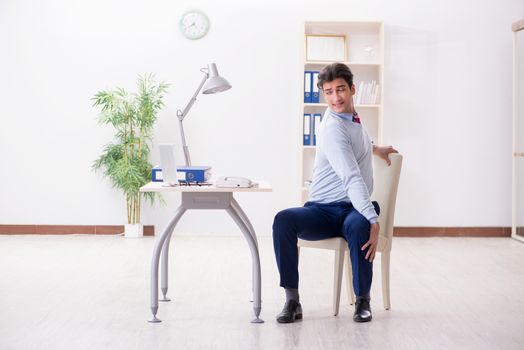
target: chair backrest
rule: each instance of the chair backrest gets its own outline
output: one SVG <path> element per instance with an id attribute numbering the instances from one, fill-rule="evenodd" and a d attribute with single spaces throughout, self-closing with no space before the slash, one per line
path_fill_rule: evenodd
<path id="1" fill-rule="evenodd" d="M 371 198 L 379 203 L 380 209 L 380 215 L 379 219 L 380 227 L 380 235 L 378 251 L 385 251 L 391 249 L 391 239 L 393 235 L 394 216 L 395 210 L 396 199 L 403 157 L 397 153 L 392 153 L 388 155 L 392 165 L 387 165 L 386 161 L 376 156 L 373 157 L 374 180 L 374 188 Z"/>

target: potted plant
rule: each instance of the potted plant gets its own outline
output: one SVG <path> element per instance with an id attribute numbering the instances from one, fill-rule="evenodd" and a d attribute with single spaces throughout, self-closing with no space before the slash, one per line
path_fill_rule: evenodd
<path id="1" fill-rule="evenodd" d="M 93 98 L 94 106 L 102 108 L 98 116 L 100 124 L 112 126 L 115 130 L 115 138 L 113 142 L 106 145 L 102 154 L 92 165 L 93 171 L 102 170 L 104 176 L 110 179 L 114 187 L 121 189 L 125 196 L 127 212 L 127 225 L 125 225 L 125 237 L 141 237 L 143 233 L 143 227 L 140 223 L 141 200 L 142 195 L 153 204 L 155 193 L 139 193 L 140 187 L 151 181 L 151 174 L 152 166 L 148 160 L 154 124 L 157 118 L 157 114 L 163 106 L 162 99 L 169 85 L 163 82 L 155 83 L 152 74 L 138 77 L 138 93 L 131 94 L 121 88 L 97 92 Z"/>

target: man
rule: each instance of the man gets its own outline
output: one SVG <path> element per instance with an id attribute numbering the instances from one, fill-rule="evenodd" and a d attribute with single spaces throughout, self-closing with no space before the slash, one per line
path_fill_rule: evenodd
<path id="1" fill-rule="evenodd" d="M 303 207 L 286 209 L 276 214 L 273 225 L 273 238 L 275 254 L 280 275 L 280 286 L 285 288 L 286 302 L 282 311 L 277 317 L 278 323 L 289 323 L 303 318 L 298 289 L 298 262 L 297 237 L 307 240 L 318 240 L 336 236 L 343 236 L 348 242 L 353 272 L 353 284 L 356 297 L 355 311 L 353 318 L 356 322 L 371 322 L 370 291 L 372 279 L 372 264 L 377 248 L 379 229 L 379 204 L 370 201 L 373 185 L 372 154 L 376 154 L 390 164 L 388 154 L 398 152 L 392 147 L 378 147 L 373 145 L 354 108 L 353 99 L 355 92 L 352 73 L 346 65 L 336 62 L 326 67 L 319 73 L 318 86 L 324 95 L 328 105 L 317 133 L 317 146 L 309 201 Z"/>

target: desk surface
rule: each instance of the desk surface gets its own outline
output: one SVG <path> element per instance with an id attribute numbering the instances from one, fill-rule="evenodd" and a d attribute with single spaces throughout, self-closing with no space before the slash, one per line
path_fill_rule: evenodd
<path id="1" fill-rule="evenodd" d="M 244 188 L 218 188 L 214 186 L 203 186 L 193 185 L 189 186 L 185 185 L 171 186 L 162 186 L 164 182 L 150 182 L 140 188 L 140 192 L 271 192 L 272 190 L 271 185 L 266 181 L 260 181 L 256 180 L 253 182 L 258 183 L 258 187 Z"/>

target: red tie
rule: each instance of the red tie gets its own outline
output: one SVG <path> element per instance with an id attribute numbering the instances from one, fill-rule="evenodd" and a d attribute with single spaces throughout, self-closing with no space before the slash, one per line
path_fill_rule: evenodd
<path id="1" fill-rule="evenodd" d="M 352 121 L 357 123 L 359 124 L 361 123 L 357 113 L 355 112 L 353 115 Z"/>

